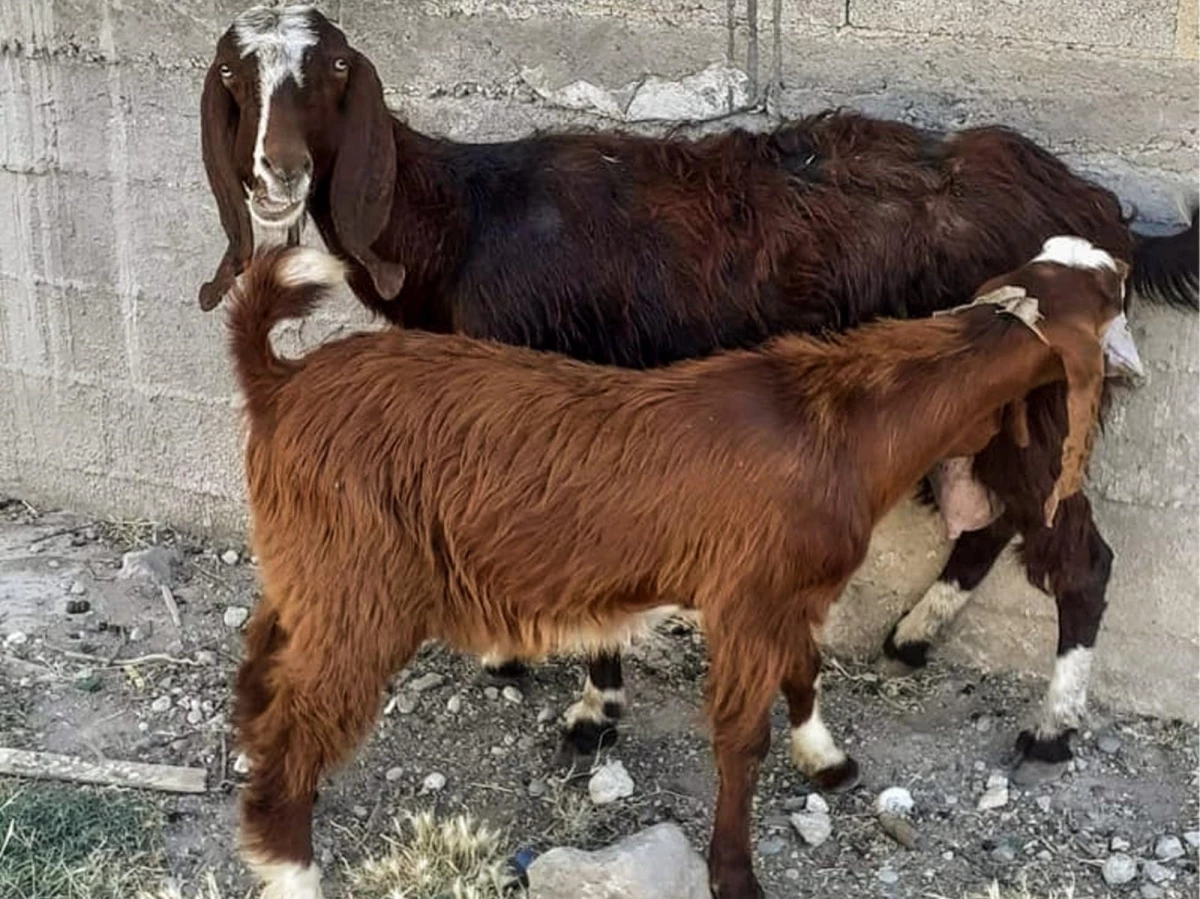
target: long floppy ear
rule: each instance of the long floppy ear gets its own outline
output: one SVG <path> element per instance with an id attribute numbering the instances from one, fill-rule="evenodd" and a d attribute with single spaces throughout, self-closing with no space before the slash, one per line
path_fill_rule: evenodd
<path id="1" fill-rule="evenodd" d="M 199 304 L 202 310 L 209 311 L 218 305 L 244 267 L 253 249 L 253 232 L 244 190 L 236 171 L 234 149 L 238 120 L 238 111 L 233 99 L 221 82 L 218 64 L 214 62 L 206 75 L 201 101 L 201 134 L 202 154 L 208 181 L 217 202 L 221 223 L 230 242 L 212 280 L 202 285 L 199 292 Z"/>
<path id="2" fill-rule="evenodd" d="M 1082 330 L 1073 329 L 1064 334 L 1060 331 L 1052 342 L 1052 348 L 1060 358 L 1064 367 L 1068 388 L 1067 398 L 1068 432 L 1062 444 L 1061 471 L 1044 506 L 1046 526 L 1052 527 L 1059 503 L 1081 489 L 1092 447 L 1095 427 L 1098 420 L 1104 380 L 1104 353 L 1100 341 Z"/>
<path id="3" fill-rule="evenodd" d="M 373 65 L 360 53 L 354 50 L 345 99 L 345 125 L 331 179 L 330 202 L 334 228 L 341 245 L 367 269 L 378 293 L 386 300 L 393 299 L 403 286 L 406 271 L 402 264 L 381 259 L 370 249 L 389 221 L 396 179 L 397 159 L 393 120 L 383 101 L 382 87 Z"/>

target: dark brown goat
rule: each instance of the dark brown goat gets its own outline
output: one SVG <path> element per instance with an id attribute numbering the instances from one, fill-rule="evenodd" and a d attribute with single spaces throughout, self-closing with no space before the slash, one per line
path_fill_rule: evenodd
<path id="1" fill-rule="evenodd" d="M 880 316 L 916 317 L 961 303 L 979 283 L 1028 259 L 1055 233 L 1079 234 L 1132 265 L 1133 286 L 1182 303 L 1195 303 L 1197 224 L 1174 238 L 1141 237 L 1128 230 L 1115 195 L 1079 177 L 1037 145 L 1002 127 L 938 134 L 851 114 L 821 114 L 761 135 L 738 131 L 693 142 L 617 134 L 543 135 L 503 144 L 465 145 L 419 135 L 389 115 L 375 70 L 338 29 L 313 9 L 255 9 L 241 15 L 218 44 L 202 97 L 204 158 L 230 245 L 213 280 L 199 292 L 202 308 L 215 307 L 252 253 L 251 219 L 296 231 L 307 210 L 330 249 L 348 261 L 350 286 L 364 303 L 399 325 L 489 338 L 628 367 L 654 366 L 727 348 L 753 346 L 778 333 L 846 328 Z M 1112 556 L 1081 493 L 1066 503 L 1053 529 L 1040 521 L 1066 427 L 1064 391 L 1052 384 L 1029 398 L 1030 450 L 1022 453 L 1004 433 L 975 459 L 974 474 L 1004 502 L 1000 520 L 960 537 L 937 585 L 897 627 L 886 649 L 911 664 L 921 664 L 936 629 L 963 603 L 1013 536 L 1022 535 L 1028 577 L 1057 597 L 1060 623 L 1059 664 L 1034 738 L 1023 743 L 1029 758 L 1064 759 L 1086 695 L 1086 660 L 1100 625 Z M 621 708 L 619 657 L 607 653 L 593 662 L 585 697 L 569 714 L 573 742 L 590 749 Z"/>
<path id="2" fill-rule="evenodd" d="M 253 614 L 237 688 L 236 719 L 252 771 L 242 806 L 242 846 L 276 898 L 313 899 L 321 894 L 311 846 L 312 805 L 320 776 L 354 750 L 375 718 L 383 686 L 426 640 L 442 641 L 462 651 L 537 657 L 575 647 L 609 646 L 667 607 L 699 613 L 711 653 L 708 705 L 720 785 L 709 857 L 713 891 L 723 899 L 753 899 L 760 895 L 751 862 L 750 813 L 758 766 L 770 743 L 769 708 L 781 689 L 816 777 L 845 778 L 854 763 L 831 749 L 816 709 L 817 629 L 867 551 L 873 526 L 940 458 L 978 452 L 1033 389 L 1066 380 L 1070 423 L 1059 476 L 1042 516 L 1048 524 L 1080 486 L 1098 410 L 1106 356 L 1139 365 L 1122 317 L 1125 265 L 1077 238 L 1054 238 L 1035 261 L 984 286 L 977 304 L 931 320 L 880 322 L 822 343 L 809 337 L 779 337 L 764 346 L 643 372 L 583 364 L 561 356 L 462 337 L 390 330 L 342 338 L 291 362 L 273 354 L 268 334 L 280 318 L 304 315 L 343 274 L 342 263 L 314 248 L 270 249 L 252 264 L 231 310 L 231 346 L 249 417 L 245 465 L 264 596 Z"/>

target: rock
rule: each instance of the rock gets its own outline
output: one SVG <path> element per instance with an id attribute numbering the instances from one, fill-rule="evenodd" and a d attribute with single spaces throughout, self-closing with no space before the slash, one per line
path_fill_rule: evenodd
<path id="1" fill-rule="evenodd" d="M 535 798 L 543 796 L 546 792 L 547 787 L 545 781 L 538 779 L 532 779 L 527 786 L 527 792 L 530 797 Z"/>
<path id="2" fill-rule="evenodd" d="M 489 685 L 484 688 L 485 697 L 490 700 L 496 700 L 499 696 L 499 690 L 494 686 Z"/>
<path id="3" fill-rule="evenodd" d="M 915 827 L 907 818 L 886 813 L 882 813 L 878 817 L 881 828 L 900 845 L 908 849 L 915 849 L 919 842 L 919 834 Z"/>
<path id="4" fill-rule="evenodd" d="M 421 791 L 423 793 L 437 792 L 442 790 L 446 785 L 447 780 L 445 776 L 439 772 L 432 772 L 423 779 Z"/>
<path id="5" fill-rule="evenodd" d="M 445 680 L 444 676 L 435 672 L 430 672 L 410 681 L 406 684 L 407 688 L 417 693 L 422 693 L 436 688 L 442 685 Z"/>
<path id="6" fill-rule="evenodd" d="M 1040 796 L 1035 799 L 1035 803 L 1042 814 L 1048 814 L 1051 809 L 1052 801 L 1049 796 Z"/>
<path id="7" fill-rule="evenodd" d="M 456 694 L 452 696 L 447 700 L 446 707 L 448 712 L 452 714 L 457 714 L 461 711 L 462 705 L 462 701 L 460 696 Z"/>
<path id="8" fill-rule="evenodd" d="M 1163 864 L 1153 860 L 1146 860 L 1142 866 L 1142 872 L 1143 878 L 1155 884 L 1160 884 L 1168 882 L 1174 879 L 1176 875 L 1175 871 Z"/>
<path id="9" fill-rule="evenodd" d="M 634 783 L 621 761 L 612 761 L 603 765 L 594 773 L 589 781 L 588 790 L 592 802 L 597 805 L 609 804 L 620 799 L 632 796 L 634 791 Z"/>
<path id="10" fill-rule="evenodd" d="M 200 724 L 204 718 L 203 713 L 198 709 L 191 709 L 186 716 L 186 721 L 191 725 L 195 726 Z"/>
<path id="11" fill-rule="evenodd" d="M 397 766 L 398 767 L 393 767 L 387 770 L 385 774 L 385 779 L 390 783 L 396 782 L 398 780 L 403 776 L 403 769 Z"/>
<path id="12" fill-rule="evenodd" d="M 763 839 L 758 842 L 757 849 L 759 854 L 765 856 L 777 855 L 782 852 L 786 845 L 784 840 L 777 836 L 771 836 Z"/>
<path id="13" fill-rule="evenodd" d="M 1010 864 L 1016 860 L 1017 856 L 1016 850 L 1006 842 L 1003 842 L 991 852 L 993 859 L 1002 864 Z"/>
<path id="14" fill-rule="evenodd" d="M 77 690 L 88 693 L 98 692 L 102 686 L 101 681 L 90 668 L 79 670 L 75 678 L 74 684 Z"/>
<path id="15" fill-rule="evenodd" d="M 27 635 L 23 632 L 19 631 L 14 631 L 5 637 L 5 644 L 9 646 L 17 646 L 25 644 L 28 639 Z"/>
<path id="16" fill-rule="evenodd" d="M 885 868 L 879 870 L 876 875 L 877 879 L 883 883 L 889 885 L 895 885 L 899 880 L 899 874 L 891 868 Z"/>
<path id="17" fill-rule="evenodd" d="M 233 549 L 229 549 L 221 554 L 221 561 L 228 566 L 236 565 L 240 559 L 239 553 Z"/>
<path id="18" fill-rule="evenodd" d="M 170 696 L 163 695 L 157 698 L 151 703 L 151 712 L 158 714 L 163 714 L 169 711 L 172 705 Z"/>
<path id="19" fill-rule="evenodd" d="M 832 823 L 828 813 L 809 811 L 805 810 L 791 815 L 790 820 L 793 827 L 807 844 L 814 847 L 818 847 L 828 840 L 832 832 Z"/>
<path id="20" fill-rule="evenodd" d="M 1140 886 L 1139 895 L 1142 899 L 1164 899 L 1165 893 L 1163 888 L 1151 883 L 1145 883 Z"/>
<path id="21" fill-rule="evenodd" d="M 507 685 L 502 689 L 501 694 L 506 701 L 515 704 L 519 704 L 523 702 L 523 695 L 519 689 L 511 685 Z"/>
<path id="22" fill-rule="evenodd" d="M 1114 853 L 1106 859 L 1102 868 L 1102 877 L 1109 886 L 1117 886 L 1129 883 L 1134 880 L 1137 875 L 1137 863 L 1133 858 L 1124 853 Z"/>
<path id="23" fill-rule="evenodd" d="M 889 787 L 880 793 L 875 802 L 875 809 L 877 814 L 887 814 L 898 817 L 907 817 L 913 811 L 914 805 L 913 797 L 907 789 L 900 787 Z"/>
<path id="24" fill-rule="evenodd" d="M 1200 831 L 1188 831 L 1183 834 L 1184 841 L 1194 850 L 1200 848 Z"/>
<path id="25" fill-rule="evenodd" d="M 198 650 L 195 654 L 195 658 L 196 662 L 202 665 L 214 665 L 216 662 L 216 654 L 209 650 Z"/>
<path id="26" fill-rule="evenodd" d="M 225 610 L 223 617 L 223 621 L 226 627 L 236 630 L 241 628 L 249 616 L 249 610 L 244 607 L 236 606 L 228 606 Z"/>
<path id="27" fill-rule="evenodd" d="M 1112 734 L 1103 734 L 1097 739 L 1096 744 L 1099 751 L 1108 755 L 1113 755 L 1119 752 L 1122 746 L 1121 740 Z"/>
<path id="28" fill-rule="evenodd" d="M 85 594 L 87 591 L 87 587 L 80 581 L 76 579 L 71 584 L 69 588 L 69 593 L 72 595 L 79 596 Z"/>
<path id="29" fill-rule="evenodd" d="M 829 806 L 822 796 L 818 793 L 811 793 L 806 798 L 804 809 L 812 813 L 820 813 L 829 814 Z"/>
<path id="30" fill-rule="evenodd" d="M 1162 861 L 1171 861 L 1181 857 L 1186 853 L 1179 838 L 1173 835 L 1164 835 L 1156 841 L 1154 849 L 1154 854 L 1156 858 Z"/>
<path id="31" fill-rule="evenodd" d="M 630 836 L 611 846 L 592 852 L 562 847 L 552 849 L 535 859 L 528 867 L 528 899 L 581 899 L 586 896 L 607 899 L 710 899 L 706 862 L 690 845 L 680 828 L 672 823 L 662 823 Z"/>
<path id="32" fill-rule="evenodd" d="M 146 578 L 159 585 L 170 585 L 173 578 L 174 570 L 179 561 L 177 554 L 160 546 L 153 546 L 146 549 L 127 552 L 122 556 L 122 566 L 117 576 L 125 579 L 141 577 Z"/>
<path id="33" fill-rule="evenodd" d="M 360 820 L 365 820 L 369 815 L 369 811 L 364 805 L 354 805 L 351 810 L 354 817 Z"/>
<path id="34" fill-rule="evenodd" d="M 552 709 L 548 707 L 543 707 L 538 713 L 536 720 L 538 724 L 543 724 L 552 720 L 554 716 Z"/>
<path id="35" fill-rule="evenodd" d="M 245 753 L 239 753 L 235 759 L 233 765 L 234 772 L 243 775 L 248 774 L 251 769 L 250 761 Z"/>
<path id="36" fill-rule="evenodd" d="M 1008 778 L 1002 774 L 993 774 L 988 779 L 985 791 L 977 803 L 977 809 L 982 811 L 998 809 L 1006 805 L 1009 801 Z"/>
<path id="37" fill-rule="evenodd" d="M 1109 846 L 1110 850 L 1114 852 L 1121 852 L 1129 850 L 1131 845 L 1129 841 L 1119 836 L 1115 836 L 1111 838 Z"/>
<path id="38" fill-rule="evenodd" d="M 129 640 L 132 642 L 141 642 L 149 638 L 153 632 L 153 626 L 151 622 L 146 622 L 143 624 L 134 626 L 129 633 Z"/>
<path id="39" fill-rule="evenodd" d="M 419 701 L 417 696 L 403 693 L 394 697 L 390 705 L 402 715 L 408 715 L 413 713 L 417 707 Z"/>

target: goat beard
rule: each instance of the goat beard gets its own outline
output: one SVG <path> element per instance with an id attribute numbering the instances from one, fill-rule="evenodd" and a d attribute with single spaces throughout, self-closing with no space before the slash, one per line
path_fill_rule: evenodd
<path id="1" fill-rule="evenodd" d="M 928 475 L 932 490 L 950 540 L 955 540 L 964 532 L 982 529 L 996 520 L 1003 513 L 1003 504 L 996 495 L 973 476 L 973 457 L 963 456 L 940 461 Z"/>

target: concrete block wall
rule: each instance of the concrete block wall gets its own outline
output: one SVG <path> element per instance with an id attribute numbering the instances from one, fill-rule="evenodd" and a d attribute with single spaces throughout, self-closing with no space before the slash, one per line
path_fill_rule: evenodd
<path id="1" fill-rule="evenodd" d="M 655 132 L 686 118 L 691 132 L 741 125 L 755 128 L 838 104 L 938 128 L 1002 122 L 1022 130 L 1116 190 L 1152 226 L 1178 222 L 1181 201 L 1197 195 L 1197 0 L 1030 0 L 1017 4 L 944 0 L 327 0 L 322 7 L 377 64 L 394 110 L 419 129 L 463 140 L 503 140 L 540 128 L 613 125 Z M 247 0 L 0 0 L 0 492 L 108 515 L 151 518 L 224 533 L 244 528 L 236 396 L 225 354 L 222 315 L 200 313 L 194 297 L 220 257 L 224 241 L 200 165 L 198 105 L 202 77 L 217 37 Z M 1092 492 L 1101 526 L 1119 554 L 1099 665 L 1099 694 L 1119 707 L 1197 718 L 1197 484 L 1197 317 L 1139 307 L 1136 326 L 1153 375 L 1149 386 L 1120 400 L 1093 467 Z M 877 537 L 877 551 L 845 600 L 830 631 L 836 646 L 867 651 L 934 575 L 947 549 L 926 512 L 902 506 Z M 1009 564 L 1000 566 L 951 635 L 948 653 L 980 663 L 1045 671 L 1054 649 L 1053 606 Z M 351 300 L 347 299 L 287 336 L 297 346 L 366 322 Z"/>

